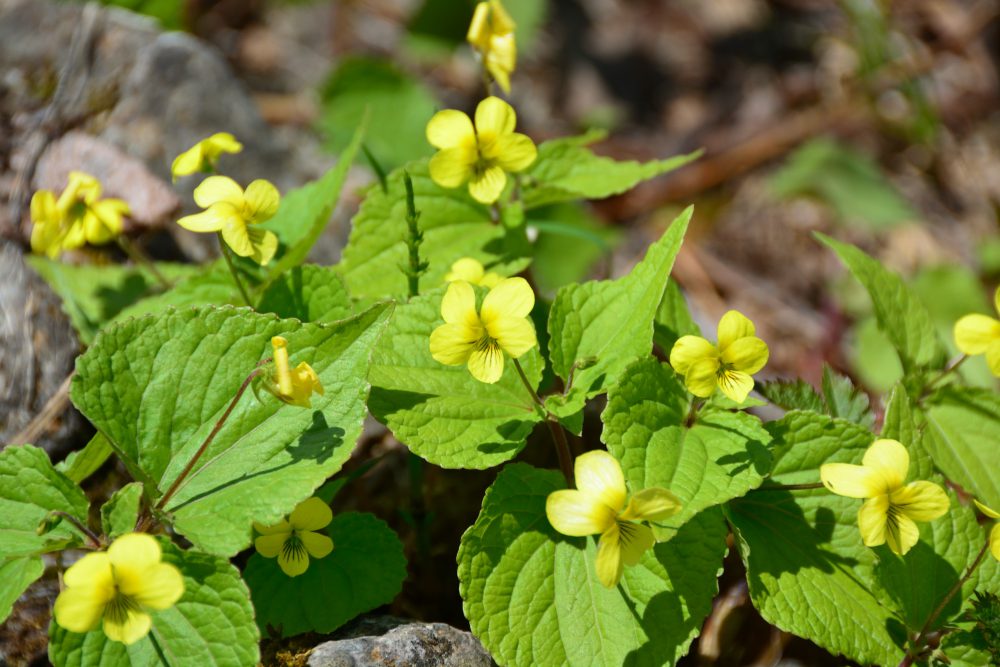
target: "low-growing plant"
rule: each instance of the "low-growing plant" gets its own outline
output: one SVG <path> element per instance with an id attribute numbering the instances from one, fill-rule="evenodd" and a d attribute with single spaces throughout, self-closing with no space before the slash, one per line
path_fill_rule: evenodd
<path id="1" fill-rule="evenodd" d="M 350 480 L 336 476 L 349 457 L 369 412 L 417 457 L 446 468 L 501 468 L 460 544 L 457 566 L 464 611 L 474 633 L 500 665 L 668 665 L 685 655 L 712 608 L 724 557 L 732 545 L 743 559 L 752 603 L 769 623 L 862 664 L 903 665 L 946 660 L 952 665 L 985 665 L 997 655 L 1000 529 L 980 526 L 971 499 L 989 520 L 999 518 L 1000 480 L 995 454 L 1000 435 L 1000 400 L 995 391 L 964 385 L 955 371 L 967 356 L 950 361 L 925 308 L 899 277 L 853 246 L 818 235 L 864 286 L 905 373 L 878 409 L 846 379 L 827 369 L 821 392 L 799 379 L 754 383 L 770 353 L 751 320 L 733 309 L 721 317 L 715 337 L 703 338 L 670 274 L 693 213 L 683 210 L 626 276 L 564 285 L 549 301 L 532 286 L 533 234 L 553 205 L 604 198 L 696 159 L 696 154 L 639 164 L 600 157 L 587 148 L 594 135 L 535 142 L 518 132 L 515 108 L 491 94 L 494 82 L 507 92 L 516 63 L 513 20 L 496 0 L 478 5 L 468 37 L 480 57 L 487 93 L 472 118 L 458 110 L 439 111 L 426 126 L 427 141 L 439 152 L 391 171 L 366 191 L 341 260 L 334 267 L 304 263 L 334 207 L 366 133 L 363 124 L 327 175 L 282 197 L 266 180 L 244 186 L 217 172 L 219 155 L 242 150 L 232 135 L 211 136 L 174 161 L 175 178 L 208 173 L 193 195 L 203 212 L 177 221 L 191 231 L 217 233 L 223 260 L 201 268 L 154 264 L 135 251 L 135 266 L 70 266 L 54 261 L 63 250 L 120 238 L 124 203 L 101 199 L 97 179 L 75 172 L 63 194 L 38 192 L 32 202 L 34 264 L 61 294 L 87 350 L 77 359 L 71 401 L 98 431 L 88 446 L 57 465 L 31 444 L 14 443 L 0 452 L 0 604 L 6 617 L 20 594 L 44 572 L 46 554 L 87 552 L 64 569 L 50 629 L 49 658 L 57 665 L 254 665 L 260 637 L 329 631 L 395 597 L 407 573 L 402 545 L 388 525 L 368 514 L 331 512 L 332 496 Z M 985 354 L 993 374 L 1000 374 L 1000 321 L 974 313 L 955 323 L 955 341 L 964 355 Z M 114 455 L 133 478 L 94 513 L 79 483 Z M 603 448 L 573 456 L 570 441 L 582 431 L 585 409 L 600 399 Z M 544 422 L 559 470 L 512 462 Z M 114 314 L 100 308 L 95 294 L 128 278 L 143 282 L 143 296 Z M 751 409 L 769 402 L 782 416 L 765 421 Z M 241 571 L 230 559 L 253 548 Z"/>

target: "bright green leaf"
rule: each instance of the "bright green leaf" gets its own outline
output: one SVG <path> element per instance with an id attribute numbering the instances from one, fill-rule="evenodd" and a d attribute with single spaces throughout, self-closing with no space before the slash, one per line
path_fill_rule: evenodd
<path id="1" fill-rule="evenodd" d="M 372 385 L 369 407 L 373 415 L 388 426 L 396 437 L 418 455 L 442 467 L 487 468 L 511 459 L 524 447 L 527 436 L 541 419 L 509 359 L 505 363 L 504 375 L 493 385 L 477 381 L 465 366 L 446 366 L 433 359 L 430 353 L 429 340 L 431 332 L 442 323 L 440 305 L 445 289 L 437 289 L 397 307 L 385 334 L 373 355 L 369 379 Z M 530 382 L 536 389 L 541 378 L 542 360 L 536 348 L 521 357 L 520 361 Z"/>
<path id="2" fill-rule="evenodd" d="M 568 665 L 573 666 L 672 665 L 684 654 L 710 611 L 726 547 L 724 526 L 713 509 L 690 521 L 671 541 L 648 550 L 637 565 L 627 568 L 618 587 L 608 590 L 597 581 L 595 569 L 596 546 L 594 538 L 568 538 L 552 530 L 545 515 L 545 500 L 551 492 L 565 487 L 559 472 L 535 469 L 523 463 L 506 466 L 487 493 L 478 520 L 463 536 L 459 552 L 460 590 L 471 629 L 500 665 Z"/>
<path id="3" fill-rule="evenodd" d="M 654 340 L 657 346 L 668 356 L 675 342 L 684 335 L 700 335 L 700 329 L 691 316 L 685 297 L 677 283 L 671 278 L 668 282 L 654 320 Z"/>
<path id="4" fill-rule="evenodd" d="M 38 535 L 37 530 L 51 511 L 64 512 L 86 525 L 89 503 L 84 493 L 77 484 L 55 469 L 44 451 L 30 444 L 5 447 L 0 453 L 0 562 L 10 558 L 37 554 L 59 549 L 80 539 L 79 532 L 64 519 L 45 535 Z"/>
<path id="5" fill-rule="evenodd" d="M 793 380 L 773 380 L 757 384 L 755 389 L 771 403 L 787 411 L 796 410 L 805 410 L 820 413 L 826 413 L 826 404 L 824 398 L 807 382 L 800 379 Z"/>
<path id="6" fill-rule="evenodd" d="M 27 556 L 0 561 L 0 625 L 4 622 L 11 613 L 13 606 L 29 586 L 43 575 L 45 568 L 43 560 L 36 556 Z"/>
<path id="7" fill-rule="evenodd" d="M 111 538 L 115 538 L 123 534 L 134 531 L 136 526 L 142 501 L 143 489 L 141 483 L 133 482 L 116 491 L 101 508 L 101 522 L 105 535 Z"/>
<path id="8" fill-rule="evenodd" d="M 548 330 L 551 337 L 549 343 L 550 359 L 553 370 L 566 380 L 573 371 L 573 385 L 568 393 L 569 401 L 581 407 L 585 399 L 606 390 L 615 383 L 623 369 L 635 358 L 652 352 L 654 319 L 664 295 L 673 263 L 681 245 L 692 211 L 689 207 L 671 225 L 661 238 L 649 248 L 645 257 L 628 275 L 616 280 L 589 282 L 560 289 L 550 312 Z M 595 358 L 596 362 L 586 368 L 574 370 L 584 359 Z"/>
<path id="9" fill-rule="evenodd" d="M 253 667 L 259 660 L 258 633 L 248 591 L 237 569 L 225 559 L 192 551 L 183 551 L 162 538 L 163 561 L 179 567 L 184 579 L 185 592 L 176 605 L 166 610 L 150 612 L 153 619 L 151 633 L 131 646 L 108 640 L 100 628 L 86 633 L 73 633 L 62 628 L 53 621 L 50 626 L 49 659 L 58 667 L 163 667 L 186 665 Z"/>
<path id="10" fill-rule="evenodd" d="M 280 334 L 287 339 L 293 365 L 306 360 L 318 374 L 326 395 L 312 397 L 313 409 L 288 406 L 264 393 L 259 401 L 247 390 L 194 470 L 165 508 L 172 513 L 175 529 L 205 551 L 230 556 L 250 543 L 250 522 L 275 523 L 341 467 L 353 448 L 365 413 L 367 361 L 392 309 L 381 303 L 357 317 L 330 325 L 306 324 L 232 308 L 173 311 L 130 321 L 105 329 L 88 352 L 78 359 L 71 395 L 75 404 L 107 437 L 133 477 L 162 493 L 170 486 L 205 439 L 257 362 L 271 356 L 270 337 Z"/>
<path id="11" fill-rule="evenodd" d="M 72 481 L 80 483 L 98 470 L 107 460 L 112 455 L 113 451 L 110 444 L 102 434 L 98 432 L 91 439 L 83 449 L 72 452 L 62 461 L 56 464 L 56 469 L 64 474 Z"/>
<path id="12" fill-rule="evenodd" d="M 255 553 L 247 563 L 244 576 L 250 588 L 257 615 L 257 623 L 263 633 L 267 634 L 269 627 L 286 637 L 308 632 L 329 633 L 360 614 L 392 601 L 400 590 L 407 573 L 402 544 L 393 530 L 380 520 L 369 514 L 351 512 L 337 515 L 325 531 L 334 541 L 334 552 L 321 559 L 311 559 L 307 571 L 296 577 L 289 577 L 279 567 L 276 559 L 267 559 Z"/>
<path id="13" fill-rule="evenodd" d="M 534 255 L 532 265 L 532 275 L 537 289 L 544 294 L 553 294 L 559 287 L 588 278 L 595 264 L 606 255 L 618 241 L 621 234 L 613 228 L 604 226 L 581 204 L 568 203 L 534 210 L 527 224 L 540 232 L 534 244 Z"/>
<path id="14" fill-rule="evenodd" d="M 164 311 L 169 307 L 180 309 L 212 305 L 220 306 L 225 305 L 242 304 L 241 297 L 230 273 L 222 259 L 198 268 L 198 273 L 180 281 L 171 290 L 145 298 L 121 311 L 111 322 L 119 323 L 131 318 Z"/>
<path id="15" fill-rule="evenodd" d="M 865 392 L 855 386 L 848 377 L 837 374 L 828 366 L 824 366 L 821 386 L 826 407 L 826 413 L 833 417 L 842 418 L 869 428 L 874 427 L 875 417 L 871 410 L 869 397 Z"/>
<path id="16" fill-rule="evenodd" d="M 306 322 L 331 322 L 346 318 L 352 313 L 352 305 L 350 296 L 339 274 L 332 268 L 307 264 L 295 268 L 279 276 L 263 293 L 256 310 L 262 313 L 274 313 L 283 318 L 294 318 Z"/>

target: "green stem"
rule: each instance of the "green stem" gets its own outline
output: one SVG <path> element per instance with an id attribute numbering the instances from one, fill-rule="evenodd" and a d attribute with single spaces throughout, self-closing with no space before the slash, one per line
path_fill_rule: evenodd
<path id="1" fill-rule="evenodd" d="M 553 439 L 559 461 L 560 468 L 570 489 L 574 486 L 573 478 L 572 459 L 565 432 L 557 417 L 549 411 L 529 381 L 516 357 L 512 361 L 522 382 L 528 391 L 534 403 L 544 417 Z"/>
<path id="2" fill-rule="evenodd" d="M 48 514 L 58 516 L 65 520 L 75 527 L 79 531 L 91 542 L 91 546 L 96 549 L 100 548 L 101 544 L 100 538 L 87 526 L 74 516 L 64 511 L 54 510 Z"/>
<path id="3" fill-rule="evenodd" d="M 962 577 L 949 590 L 941 601 L 931 613 L 924 625 L 912 641 L 912 647 L 900 663 L 898 667 L 908 667 L 914 663 L 923 649 L 923 645 L 931 627 L 962 587 L 971 577 L 984 559 L 989 548 L 989 540 L 987 540 L 973 562 Z"/>
<path id="4" fill-rule="evenodd" d="M 252 308 L 254 307 L 253 303 L 239 275 L 230 253 L 231 252 L 222 236 L 220 231 L 217 234 L 222 254 L 233 278 L 237 286 L 246 305 Z"/>
<path id="5" fill-rule="evenodd" d="M 240 387 L 234 397 L 205 440 L 182 471 L 154 507 L 158 510 L 162 510 L 191 472 L 198 461 L 202 456 L 223 426 L 240 399 L 261 369 L 257 368 L 249 374 Z"/>
<path id="6" fill-rule="evenodd" d="M 171 289 L 173 285 L 158 269 L 155 264 L 138 246 L 133 244 L 129 239 L 121 235 L 117 237 L 117 244 L 135 264 L 143 267 L 150 271 L 156 280 L 166 289 Z"/>
<path id="7" fill-rule="evenodd" d="M 407 214 L 406 219 L 408 230 L 407 242 L 409 266 L 403 269 L 408 281 L 408 292 L 410 297 L 419 296 L 419 276 L 427 270 L 427 263 L 420 260 L 419 249 L 422 242 L 423 236 L 419 229 L 418 224 L 420 214 L 416 209 L 412 180 L 409 174 L 404 170 L 403 176 L 406 193 Z"/>
<path id="8" fill-rule="evenodd" d="M 942 380 L 950 374 L 956 371 L 969 356 L 969 355 L 964 354 L 954 362 L 945 367 L 945 368 L 925 384 L 922 394 L 922 397 L 928 395 L 931 390 Z"/>

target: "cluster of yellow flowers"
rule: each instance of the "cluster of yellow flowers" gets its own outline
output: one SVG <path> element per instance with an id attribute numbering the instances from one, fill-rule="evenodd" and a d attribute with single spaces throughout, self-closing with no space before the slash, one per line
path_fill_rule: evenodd
<path id="1" fill-rule="evenodd" d="M 129 205 L 121 199 L 101 199 L 102 188 L 98 180 L 89 174 L 73 170 L 70 174 L 67 186 L 57 199 L 53 192 L 46 190 L 36 191 L 31 200 L 30 213 L 34 224 L 31 237 L 32 251 L 43 253 L 54 259 L 61 251 L 79 248 L 86 243 L 97 245 L 106 243 L 120 234 L 123 226 L 123 217 L 130 214 Z"/>

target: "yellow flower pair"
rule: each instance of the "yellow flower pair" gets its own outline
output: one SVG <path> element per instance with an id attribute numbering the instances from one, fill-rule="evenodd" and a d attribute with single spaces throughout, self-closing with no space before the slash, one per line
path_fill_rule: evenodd
<path id="1" fill-rule="evenodd" d="M 122 232 L 123 217 L 130 214 L 128 203 L 118 199 L 101 199 L 102 188 L 99 181 L 91 175 L 74 170 L 70 173 L 67 186 L 57 199 L 53 192 L 46 190 L 37 191 L 32 197 L 30 211 L 33 226 L 31 238 L 31 248 L 54 259 L 60 252 L 81 247 L 86 243 L 97 245 L 106 243 Z"/>
<path id="2" fill-rule="evenodd" d="M 274 525 L 267 526 L 254 522 L 254 528 L 260 534 L 254 541 L 255 549 L 265 558 L 277 558 L 278 565 L 284 573 L 291 577 L 299 576 L 308 569 L 310 556 L 315 559 L 323 558 L 331 553 L 334 547 L 333 540 L 327 535 L 319 532 L 332 522 L 332 511 L 324 501 L 316 497 L 311 497 L 299 504 L 287 518 Z"/>
<path id="3" fill-rule="evenodd" d="M 954 326 L 954 336 L 956 345 L 963 354 L 970 355 L 984 354 L 991 373 L 995 376 L 1000 377 L 1000 321 L 995 318 L 980 314 L 970 314 L 959 319 Z M 1000 313 L 1000 287 L 994 294 L 994 307 Z"/>
<path id="4" fill-rule="evenodd" d="M 528 316 L 534 305 L 534 294 L 529 284 L 521 277 L 502 279 L 489 292 L 483 300 L 481 308 L 477 311 L 475 290 L 470 283 L 460 280 L 451 282 L 442 301 L 441 313 L 445 323 L 434 330 L 430 337 L 430 349 L 433 359 L 448 365 L 467 365 L 471 374 L 480 382 L 496 383 L 503 375 L 505 354 L 517 359 L 537 344 L 534 328 Z"/>
<path id="5" fill-rule="evenodd" d="M 227 132 L 220 132 L 200 141 L 186 151 L 177 156 L 171 166 L 172 177 L 175 182 L 180 177 L 198 173 L 213 173 L 220 157 L 224 153 L 235 154 L 242 151 L 243 146 L 233 135 Z"/>
<path id="6" fill-rule="evenodd" d="M 170 608 L 183 596 L 185 586 L 181 573 L 174 565 L 161 562 L 161 548 L 154 537 L 141 533 L 129 533 L 116 539 L 106 552 L 95 552 L 86 555 L 66 570 L 63 579 L 64 588 L 57 598 L 53 610 L 55 621 L 61 626 L 73 632 L 82 633 L 93 630 L 102 625 L 104 633 L 109 639 L 129 645 L 139 641 L 149 633 L 153 620 L 149 612 Z"/>
<path id="7" fill-rule="evenodd" d="M 548 496 L 546 503 L 546 515 L 553 528 L 563 534 L 576 537 L 600 535 L 596 563 L 596 571 L 599 581 L 606 587 L 615 587 L 622 577 L 625 566 L 636 565 L 645 551 L 654 545 L 655 541 L 651 528 L 641 522 L 662 520 L 677 513 L 681 507 L 681 501 L 668 490 L 661 488 L 648 488 L 633 494 L 626 504 L 628 494 L 622 470 L 617 460 L 609 452 L 599 450 L 586 453 L 577 458 L 574 468 L 576 489 L 555 491 Z"/>
<path id="8" fill-rule="evenodd" d="M 837 463 L 824 464 L 820 470 L 821 480 L 827 489 L 838 495 L 866 500 L 858 513 L 858 522 L 864 545 L 871 547 L 886 544 L 896 554 L 905 555 L 919 541 L 919 530 L 915 521 L 931 521 L 945 514 L 951 505 L 948 498 L 941 486 L 925 481 L 916 481 L 904 484 L 909 468 L 909 456 L 905 447 L 896 440 L 878 439 L 868 448 L 860 465 Z"/>
<path id="9" fill-rule="evenodd" d="M 528 136 L 514 132 L 517 115 L 511 106 L 497 97 L 489 97 L 479 103 L 475 112 L 475 124 L 464 111 L 446 110 L 436 113 L 429 122 L 426 129 L 427 141 L 439 150 L 430 160 L 429 169 L 432 179 L 442 187 L 456 188 L 468 183 L 468 190 L 472 197 L 482 203 L 491 204 L 499 198 L 507 183 L 507 174 L 522 171 L 532 164 L 537 156 L 537 148 Z"/>

